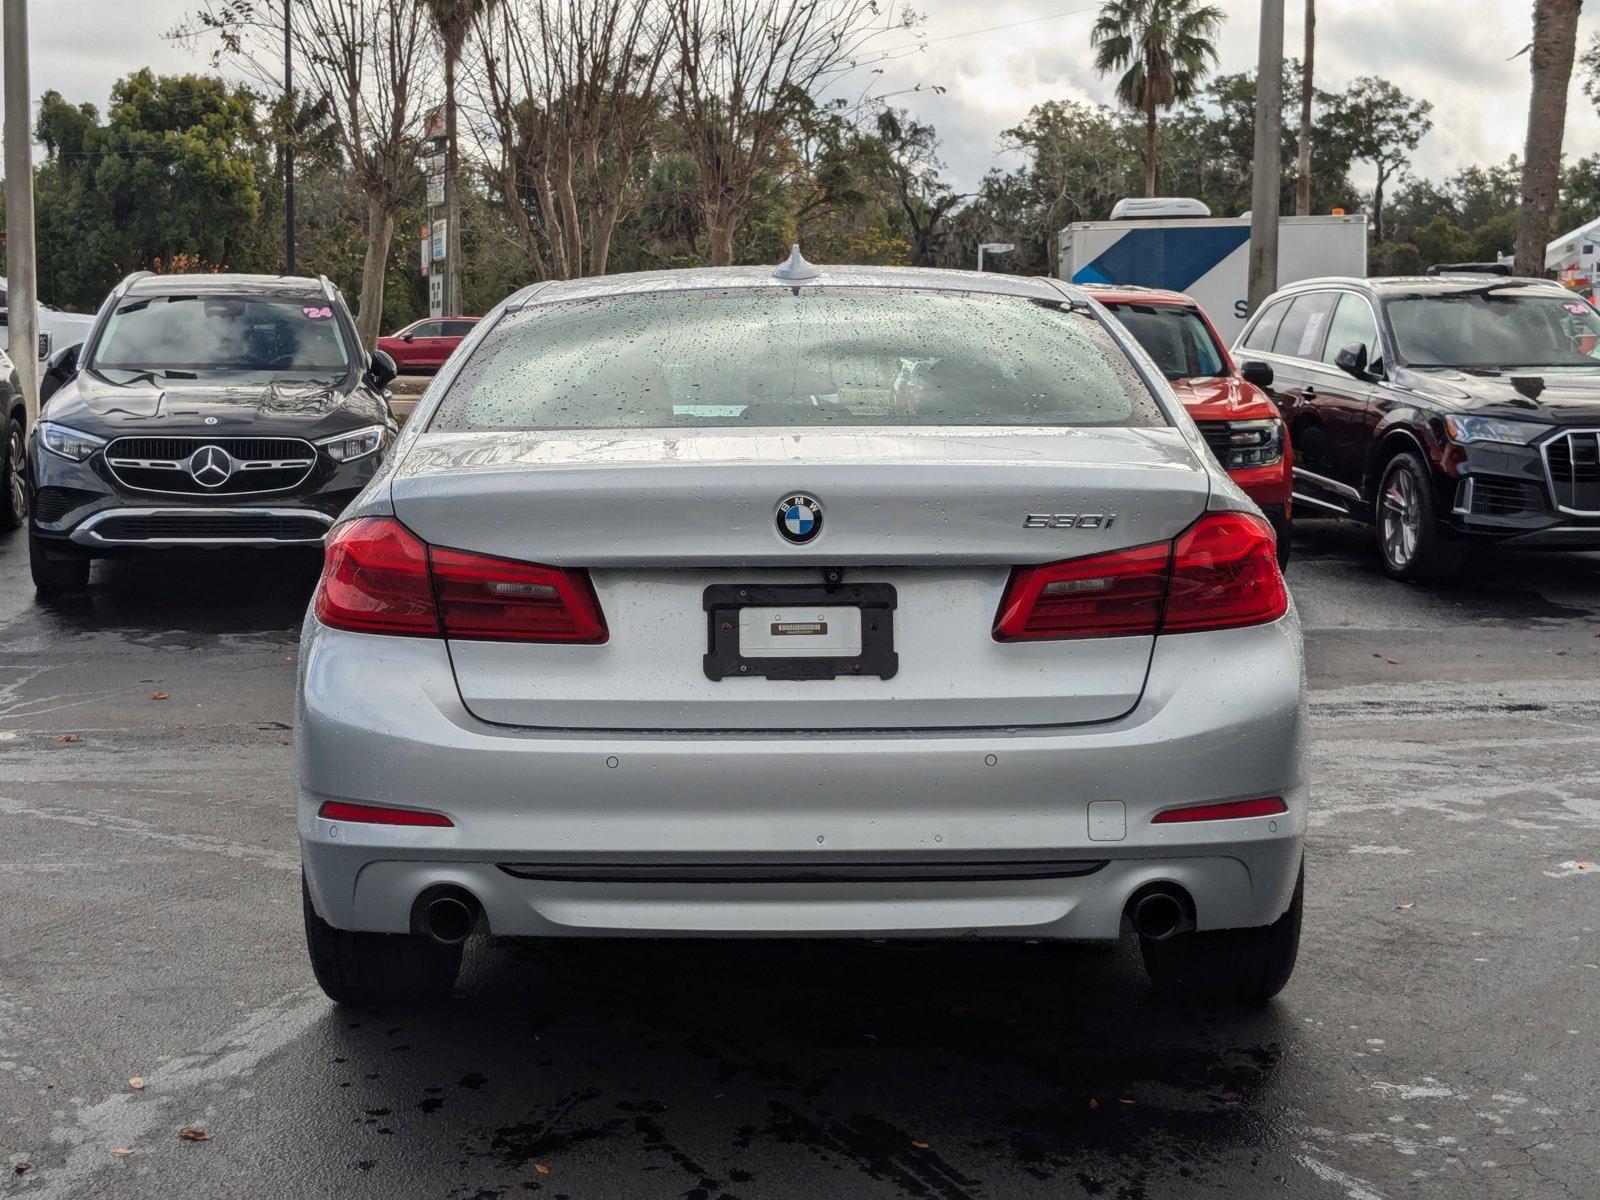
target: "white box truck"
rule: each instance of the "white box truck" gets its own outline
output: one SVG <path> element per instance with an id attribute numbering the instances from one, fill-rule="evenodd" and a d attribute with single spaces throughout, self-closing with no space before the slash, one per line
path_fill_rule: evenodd
<path id="1" fill-rule="evenodd" d="M 1059 277 L 1074 283 L 1135 285 L 1187 293 L 1207 311 L 1225 340 L 1231 343 L 1248 319 L 1248 265 L 1251 218 L 1215 218 L 1198 200 L 1143 199 L 1118 202 L 1109 221 L 1073 223 L 1059 232 Z M 1278 285 L 1324 276 L 1367 276 L 1367 235 L 1366 216 L 1334 215 L 1280 218 Z"/>

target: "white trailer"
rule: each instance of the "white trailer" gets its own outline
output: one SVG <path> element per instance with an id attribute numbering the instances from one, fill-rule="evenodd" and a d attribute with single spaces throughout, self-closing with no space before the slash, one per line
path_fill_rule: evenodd
<path id="1" fill-rule="evenodd" d="M 1545 268 L 1556 272 L 1559 280 L 1571 288 L 1582 290 L 1592 288 L 1600 274 L 1600 219 L 1596 219 L 1549 243 L 1546 251 Z"/>
<path id="2" fill-rule="evenodd" d="M 1195 201 L 1124 201 L 1115 210 L 1131 214 L 1127 219 L 1074 223 L 1059 232 L 1059 277 L 1075 283 L 1133 285 L 1176 291 L 1190 295 L 1206 310 L 1227 342 L 1232 343 L 1248 318 L 1249 217 L 1165 216 L 1165 212 L 1205 212 Z M 1367 225 L 1365 216 L 1332 215 L 1280 218 L 1278 286 L 1323 276 L 1367 276 Z"/>

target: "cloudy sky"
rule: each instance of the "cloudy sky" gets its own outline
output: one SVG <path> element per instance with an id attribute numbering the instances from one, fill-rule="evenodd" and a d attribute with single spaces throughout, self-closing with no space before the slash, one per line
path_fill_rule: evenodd
<path id="1" fill-rule="evenodd" d="M 936 126 L 944 141 L 944 155 L 957 186 L 970 189 L 991 165 L 1011 165 L 997 153 L 998 134 L 1044 99 L 1109 100 L 1109 84 L 1093 72 L 1087 36 L 1097 4 L 1086 0 L 915 0 L 927 44 L 920 52 L 908 35 L 888 35 L 878 45 L 883 73 L 873 85 Z M 1318 25 L 1319 84 L 1336 89 L 1362 73 L 1380 74 L 1434 105 L 1435 128 L 1416 154 L 1416 171 L 1436 177 L 1467 163 L 1501 161 L 1523 145 L 1528 88 L 1527 58 L 1508 61 L 1530 38 L 1532 0 L 1322 0 Z M 33 91 L 54 88 L 70 99 L 103 105 L 111 82 L 145 64 L 161 71 L 204 70 L 204 57 L 162 37 L 193 7 L 193 0 L 32 0 Z M 1217 0 L 1229 15 L 1220 46 L 1222 71 L 1249 70 L 1256 56 L 1258 0 Z M 1567 132 L 1567 152 L 1574 157 L 1600 150 L 1600 117 L 1575 83 Z M 1301 0 L 1288 0 L 1288 53 L 1297 54 L 1302 43 Z M 1600 28 L 1600 14 L 1588 14 L 1581 35 L 1584 45 Z"/>

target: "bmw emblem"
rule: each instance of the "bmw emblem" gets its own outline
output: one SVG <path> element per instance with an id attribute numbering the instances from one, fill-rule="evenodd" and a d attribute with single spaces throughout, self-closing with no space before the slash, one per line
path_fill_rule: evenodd
<path id="1" fill-rule="evenodd" d="M 796 544 L 808 543 L 816 538 L 822 528 L 823 514 L 821 503 L 813 497 L 803 494 L 795 494 L 784 499 L 778 504 L 776 514 L 776 525 L 779 532 L 786 540 Z"/>

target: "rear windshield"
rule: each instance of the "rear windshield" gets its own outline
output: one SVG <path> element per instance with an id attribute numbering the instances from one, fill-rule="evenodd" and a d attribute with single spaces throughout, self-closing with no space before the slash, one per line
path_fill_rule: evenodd
<path id="1" fill-rule="evenodd" d="M 444 397 L 430 425 L 437 430 L 556 429 L 849 425 L 1152 426 L 1167 421 L 1125 354 L 1092 316 L 1067 304 L 980 294 L 878 289 L 684 291 L 555 303 L 510 315 L 478 347 Z"/>
<path id="2" fill-rule="evenodd" d="M 1194 309 L 1169 305 L 1118 303 L 1106 305 L 1112 314 L 1129 330 L 1170 381 L 1228 375 L 1221 351 L 1205 322 Z"/>
<path id="3" fill-rule="evenodd" d="M 94 350 L 91 366 L 96 370 L 114 373 L 170 370 L 281 375 L 301 373 L 318 378 L 343 376 L 350 362 L 343 332 L 333 307 L 324 299 L 272 299 L 244 296 L 174 295 L 128 299 L 115 308 Z"/>

